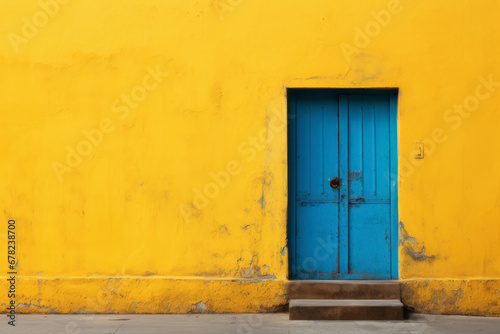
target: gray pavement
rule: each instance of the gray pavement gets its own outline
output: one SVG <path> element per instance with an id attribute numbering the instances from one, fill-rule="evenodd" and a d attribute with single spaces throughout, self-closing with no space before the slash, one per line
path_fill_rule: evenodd
<path id="1" fill-rule="evenodd" d="M 98 334 L 167 333 L 238 334 L 280 334 L 284 333 L 299 334 L 326 333 L 411 333 L 500 333 L 500 318 L 471 317 L 459 316 L 441 316 L 412 314 L 406 321 L 289 321 L 287 312 L 279 314 L 223 314 L 157 315 L 17 315 L 15 327 L 9 326 L 6 315 L 2 315 L 3 320 L 0 324 L 0 333 L 39 334 L 82 334 L 89 333 Z"/>

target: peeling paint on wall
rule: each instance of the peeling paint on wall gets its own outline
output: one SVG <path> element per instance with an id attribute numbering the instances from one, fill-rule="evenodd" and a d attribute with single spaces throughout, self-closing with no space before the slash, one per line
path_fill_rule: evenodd
<path id="1" fill-rule="evenodd" d="M 416 280 L 404 280 L 401 284 L 401 298 L 404 304 L 410 311 L 423 313 L 438 314 L 455 314 L 485 316 L 500 316 L 500 298 L 493 292 L 500 287 L 500 280 L 462 279 L 458 280 L 448 279 L 420 279 Z"/>
<path id="2" fill-rule="evenodd" d="M 418 261 L 428 261 L 432 262 L 435 258 L 435 255 L 426 255 L 425 247 L 423 243 L 419 243 L 415 238 L 410 236 L 406 230 L 404 225 L 401 221 L 399 224 L 401 236 L 399 244 L 403 246 L 407 253 L 413 260 Z"/>
<path id="3" fill-rule="evenodd" d="M 30 313 L 108 313 L 112 314 L 163 313 L 224 313 L 235 312 L 239 313 L 272 312 L 287 304 L 287 283 L 282 280 L 274 280 L 270 277 L 247 280 L 243 279 L 233 280 L 214 278 L 208 282 L 202 279 L 194 279 L 188 280 L 184 278 L 176 279 L 159 277 L 155 278 L 114 278 L 110 277 L 105 279 L 99 278 L 83 278 L 43 279 L 42 283 L 43 287 L 40 291 L 36 288 L 37 280 L 33 278 L 24 278 L 19 280 L 19 291 L 18 300 L 24 300 L 18 304 L 17 313 Z M 6 288 L 6 282 L 0 281 L 0 289 Z M 71 298 L 63 298 L 59 296 L 71 296 Z"/>

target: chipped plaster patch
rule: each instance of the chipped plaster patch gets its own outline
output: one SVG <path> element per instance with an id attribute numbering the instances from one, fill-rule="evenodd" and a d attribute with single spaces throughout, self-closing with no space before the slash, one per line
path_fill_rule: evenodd
<path id="1" fill-rule="evenodd" d="M 206 305 L 201 301 L 194 305 L 195 307 L 192 312 L 193 313 L 203 313 L 207 311 Z"/>
<path id="2" fill-rule="evenodd" d="M 402 246 L 404 246 L 409 256 L 416 261 L 431 261 L 435 260 L 436 256 L 434 255 L 425 255 L 425 246 L 417 241 L 416 238 L 410 236 L 406 230 L 404 224 L 400 221 L 399 225 L 401 233 L 401 237 L 399 241 Z"/>

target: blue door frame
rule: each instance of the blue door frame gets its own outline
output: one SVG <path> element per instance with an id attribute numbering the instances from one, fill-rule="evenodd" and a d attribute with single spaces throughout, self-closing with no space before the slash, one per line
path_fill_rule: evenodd
<path id="1" fill-rule="evenodd" d="M 290 279 L 397 279 L 399 274 L 398 261 L 398 196 L 397 97 L 397 89 L 288 89 L 288 189 L 288 236 Z"/>

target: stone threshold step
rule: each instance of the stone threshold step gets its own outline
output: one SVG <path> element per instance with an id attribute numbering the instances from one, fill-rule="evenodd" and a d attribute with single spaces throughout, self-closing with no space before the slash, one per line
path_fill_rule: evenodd
<path id="1" fill-rule="evenodd" d="M 291 280 L 289 287 L 289 299 L 400 299 L 400 282 L 391 280 Z"/>
<path id="2" fill-rule="evenodd" d="M 389 299 L 379 300 L 375 299 L 369 300 L 343 300 L 321 299 L 300 299 L 298 300 L 290 300 L 289 316 L 290 320 L 403 320 L 404 316 L 403 305 L 400 300 L 394 299 Z"/>

